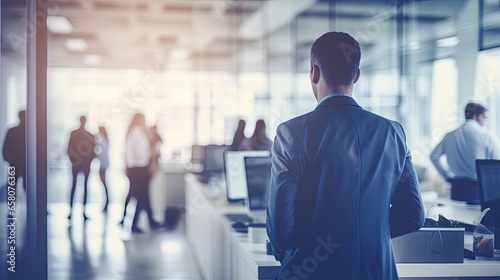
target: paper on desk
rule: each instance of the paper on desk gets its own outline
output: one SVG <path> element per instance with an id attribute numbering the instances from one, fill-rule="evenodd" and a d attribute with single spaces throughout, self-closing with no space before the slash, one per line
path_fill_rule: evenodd
<path id="1" fill-rule="evenodd" d="M 481 212 L 481 213 L 473 222 L 474 227 L 473 238 L 473 251 L 476 256 L 494 257 L 494 233 L 490 230 L 483 223 L 483 219 L 489 211 L 491 214 L 495 214 L 488 208 Z"/>

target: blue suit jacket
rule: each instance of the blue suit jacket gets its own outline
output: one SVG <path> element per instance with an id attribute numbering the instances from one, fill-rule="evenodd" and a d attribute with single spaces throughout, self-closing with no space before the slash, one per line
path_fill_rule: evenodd
<path id="1" fill-rule="evenodd" d="M 391 238 L 417 230 L 424 224 L 424 211 L 417 180 L 403 130 L 400 124 L 364 110 L 351 97 L 339 96 L 326 99 L 313 111 L 283 123 L 278 127 L 272 154 L 272 171 L 267 218 L 267 230 L 275 256 L 281 263 L 279 279 L 398 279 L 397 272 L 391 245 Z"/>

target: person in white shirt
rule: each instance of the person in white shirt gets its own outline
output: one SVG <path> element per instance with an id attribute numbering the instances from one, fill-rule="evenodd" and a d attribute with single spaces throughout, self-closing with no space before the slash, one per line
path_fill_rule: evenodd
<path id="1" fill-rule="evenodd" d="M 147 213 L 151 229 L 157 229 L 162 226 L 154 220 L 150 202 L 149 191 L 149 183 L 151 176 L 150 169 L 151 151 L 151 147 L 145 123 L 145 116 L 140 113 L 136 113 L 133 118 L 129 127 L 126 138 L 126 173 L 129 179 L 130 183 L 129 193 L 126 200 L 124 214 L 125 215 L 128 201 L 131 197 L 135 197 L 137 200 L 136 212 L 135 212 L 132 224 L 132 233 L 141 233 L 143 232 L 137 225 L 139 215 L 141 210 L 145 210 Z"/>
<path id="2" fill-rule="evenodd" d="M 498 139 L 484 128 L 486 108 L 480 104 L 471 102 L 466 105 L 465 110 L 465 122 L 458 128 L 446 134 L 433 150 L 430 156 L 432 162 L 440 174 L 447 181 L 451 183 L 451 198 L 456 200 L 465 201 L 477 201 L 479 197 L 475 164 L 476 159 L 500 159 L 500 145 Z M 446 159 L 446 165 L 441 159 L 444 155 Z"/>

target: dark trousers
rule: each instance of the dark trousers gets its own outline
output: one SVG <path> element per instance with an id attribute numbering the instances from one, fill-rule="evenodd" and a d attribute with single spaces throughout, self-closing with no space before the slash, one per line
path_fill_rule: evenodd
<path id="1" fill-rule="evenodd" d="M 78 168 L 72 168 L 72 174 L 73 176 L 72 181 L 72 185 L 70 197 L 70 207 L 72 208 L 73 206 L 74 196 L 76 188 L 77 178 L 79 173 L 82 172 L 84 176 L 84 190 L 83 205 L 85 206 L 87 202 L 87 194 L 88 180 L 90 172 L 90 167 L 88 168 L 82 168 L 84 169 Z"/>
<path id="2" fill-rule="evenodd" d="M 151 227 L 154 223 L 154 221 L 151 207 L 149 190 L 150 174 L 150 169 L 148 165 L 144 167 L 138 167 L 128 168 L 128 175 L 130 183 L 130 187 L 129 192 L 131 197 L 135 197 L 137 201 L 137 205 L 133 220 L 132 227 L 137 227 L 138 218 L 141 210 L 145 210 L 147 214 L 150 225 Z"/>
<path id="3" fill-rule="evenodd" d="M 451 199 L 461 201 L 479 201 L 479 190 L 477 181 L 472 180 L 464 178 L 455 178 L 450 180 L 451 186 Z"/>

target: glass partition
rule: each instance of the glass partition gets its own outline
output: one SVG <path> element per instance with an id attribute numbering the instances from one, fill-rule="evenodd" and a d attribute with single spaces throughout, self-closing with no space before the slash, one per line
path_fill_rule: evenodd
<path id="1" fill-rule="evenodd" d="M 26 279 L 28 267 L 27 260 L 27 204 L 26 181 L 26 116 L 25 112 L 27 103 L 27 75 L 26 42 L 27 34 L 26 1 L 2 1 L 0 9 L 1 24 L 0 83 L 0 145 L 2 152 L 0 159 L 0 219 L 2 223 L 0 231 L 0 279 Z"/>
<path id="2" fill-rule="evenodd" d="M 417 165 L 429 167 L 429 153 L 443 135 L 461 122 L 463 107 L 467 101 L 472 99 L 496 105 L 496 81 L 493 63 L 497 55 L 495 51 L 479 53 L 480 34 L 484 35 L 481 42 L 488 47 L 495 46 L 487 37 L 496 30 L 496 16 L 498 1 L 485 0 L 379 1 L 341 0 L 303 1 L 299 6 L 283 0 L 280 8 L 273 6 L 272 1 L 239 1 L 228 3 L 222 1 L 216 6 L 232 16 L 221 18 L 221 34 L 229 35 L 229 49 L 222 48 L 223 41 L 215 41 L 211 47 L 192 55 L 196 65 L 182 67 L 182 58 L 174 65 L 161 66 L 153 65 L 147 69 L 82 69 L 52 68 L 49 74 L 49 106 L 55 115 L 64 114 L 67 118 L 49 118 L 49 135 L 64 135 L 50 139 L 49 160 L 50 164 L 67 164 L 63 149 L 70 129 L 75 128 L 78 114 L 89 113 L 89 126 L 95 132 L 100 123 L 113 126 L 112 165 L 118 169 L 123 168 L 123 135 L 131 115 L 136 110 L 146 111 L 148 125 L 156 124 L 164 140 L 161 148 L 163 161 L 190 161 L 190 145 L 230 144 L 238 119 L 247 120 L 246 135 L 251 136 L 256 119 L 265 119 L 268 137 L 272 138 L 279 123 L 314 109 L 316 105 L 309 79 L 309 49 L 316 38 L 328 31 L 341 31 L 349 33 L 360 42 L 362 52 L 361 65 L 361 77 L 354 87 L 354 97 L 363 108 L 400 122 L 406 131 L 409 146 Z M 491 106 L 487 127 L 496 131 L 500 129 L 496 106 Z M 199 20 L 204 10 L 194 10 L 188 15 Z M 219 58 L 226 55 L 233 59 L 225 64 L 220 62 Z"/>
<path id="3" fill-rule="evenodd" d="M 479 17 L 479 37 L 480 43 L 479 41 L 480 50 L 490 49 L 491 48 L 500 47 L 500 0 L 480 0 Z"/>

